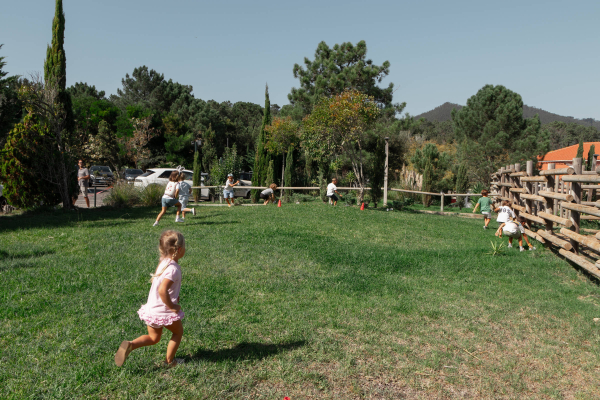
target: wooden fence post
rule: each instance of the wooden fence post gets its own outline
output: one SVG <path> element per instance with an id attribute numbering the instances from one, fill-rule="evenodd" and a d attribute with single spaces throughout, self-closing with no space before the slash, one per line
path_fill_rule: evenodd
<path id="1" fill-rule="evenodd" d="M 526 171 L 528 175 L 529 176 L 533 176 L 533 161 L 527 161 L 526 167 Z M 525 204 L 526 210 L 527 213 L 531 214 L 532 210 L 532 200 L 528 199 L 529 200 L 525 200 Z M 530 182 L 526 182 L 525 186 L 525 190 L 526 188 L 528 194 L 533 194 L 532 187 L 532 183 Z"/>
<path id="2" fill-rule="evenodd" d="M 441 202 L 440 211 L 443 212 L 444 212 L 444 193 L 442 192 L 440 192 L 441 198 Z"/>
<path id="3" fill-rule="evenodd" d="M 581 184 L 578 182 L 571 182 L 571 193 L 573 196 L 573 201 L 577 204 L 581 204 Z M 570 218 L 573 224 L 571 228 L 574 232 L 579 233 L 580 229 L 580 213 L 577 211 L 571 210 L 570 214 Z M 574 158 L 572 165 L 576 175 L 582 175 L 582 158 Z M 571 243 L 573 246 L 573 250 L 577 255 L 579 252 L 579 243 L 572 239 L 570 239 Z"/>
<path id="4" fill-rule="evenodd" d="M 554 187 L 555 175 L 547 175 L 547 184 L 546 191 L 553 191 Z M 554 214 L 553 209 L 554 211 L 554 200 L 551 198 L 546 198 L 547 202 L 546 203 L 546 213 Z M 547 232 L 552 232 L 553 226 L 553 222 L 549 220 L 546 220 L 546 224 L 545 228 Z M 555 163 L 548 163 L 548 169 L 555 169 Z"/>
<path id="5" fill-rule="evenodd" d="M 505 174 L 503 174 L 504 168 L 505 167 L 501 167 L 500 170 L 500 183 L 504 183 L 505 181 Z M 500 188 L 500 195 L 501 197 L 505 197 L 505 193 L 506 189 L 505 187 L 501 185 Z"/>

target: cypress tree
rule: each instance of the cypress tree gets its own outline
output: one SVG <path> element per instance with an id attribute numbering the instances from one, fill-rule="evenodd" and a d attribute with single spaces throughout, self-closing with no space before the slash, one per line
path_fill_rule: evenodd
<path id="1" fill-rule="evenodd" d="M 194 154 L 193 169 L 193 186 L 200 186 L 201 182 L 201 167 L 200 152 L 196 150 Z M 193 189 L 194 201 L 198 202 L 200 197 L 200 189 Z"/>
<path id="2" fill-rule="evenodd" d="M 597 166 L 593 165 L 593 160 L 595 152 L 595 145 L 591 145 L 589 151 L 588 150 L 587 168 L 585 168 L 589 171 L 591 171 L 595 169 L 596 167 Z"/>
<path id="3" fill-rule="evenodd" d="M 294 177 L 293 175 L 295 170 L 294 163 L 294 147 L 290 146 L 287 153 L 285 169 L 284 176 L 284 182 L 285 186 L 294 186 Z M 289 197 L 291 196 L 292 192 L 291 190 L 285 190 L 285 197 L 286 201 L 289 201 Z"/>
<path id="4" fill-rule="evenodd" d="M 266 85 L 265 94 L 265 103 L 263 119 L 257 140 L 256 153 L 252 180 L 255 185 L 260 186 L 267 178 L 267 170 L 269 165 L 270 157 L 265 147 L 266 141 L 266 134 L 265 127 L 270 125 L 272 120 L 270 110 L 270 103 L 268 89 L 268 85 Z M 258 202 L 260 193 L 260 190 L 254 189 L 252 192 L 252 196 L 253 202 Z M 269 179 L 273 179 L 273 173 L 271 173 Z"/>
<path id="5" fill-rule="evenodd" d="M 584 151 L 583 138 L 581 138 L 579 142 L 579 144 L 578 149 L 576 154 L 576 158 L 583 158 Z"/>
<path id="6" fill-rule="evenodd" d="M 465 194 L 468 188 L 468 183 L 467 168 L 466 164 L 462 163 L 458 167 L 456 179 L 455 191 L 460 194 Z M 463 204 L 466 200 L 466 197 L 458 200 L 460 209 L 462 209 Z"/>
<path id="7" fill-rule="evenodd" d="M 433 167 L 431 163 L 427 161 L 424 169 L 423 178 L 422 191 L 426 192 L 430 192 L 432 190 L 433 180 Z M 424 194 L 422 196 L 423 207 L 428 207 L 431 201 L 431 196 Z"/>
<path id="8" fill-rule="evenodd" d="M 269 160 L 269 163 L 267 169 L 265 173 L 266 177 L 264 184 L 264 185 L 268 187 L 270 184 L 274 183 L 274 173 L 273 160 Z"/>
<path id="9" fill-rule="evenodd" d="M 383 195 L 382 187 L 384 183 L 385 175 L 385 140 L 379 137 L 376 147 L 374 155 L 374 161 L 373 168 L 370 181 L 371 193 L 371 198 L 374 204 L 374 207 L 377 207 L 377 203 L 382 199 Z"/>

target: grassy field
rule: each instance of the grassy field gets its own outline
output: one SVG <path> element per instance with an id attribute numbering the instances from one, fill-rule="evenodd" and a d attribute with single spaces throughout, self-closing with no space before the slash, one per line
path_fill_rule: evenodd
<path id="1" fill-rule="evenodd" d="M 484 231 L 480 220 L 405 212 L 359 211 L 357 207 L 329 207 L 315 202 L 272 207 L 202 207 L 197 217 L 188 216 L 186 223 L 176 225 L 170 212 L 157 230 L 151 226 L 159 210 L 143 208 L 123 210 L 102 209 L 0 217 L 0 319 L 0 398 L 131 398 L 282 399 L 285 395 L 295 399 L 501 398 L 598 399 L 600 339 L 599 335 L 600 293 L 598 286 L 545 248 L 529 252 L 508 251 L 500 257 L 490 257 L 493 230 Z M 177 355 L 187 362 L 173 369 L 161 368 L 169 335 L 164 335 L 160 344 L 134 351 L 122 368 L 114 367 L 113 355 L 122 340 L 135 338 L 147 330 L 135 313 L 148 296 L 150 274 L 157 265 L 157 242 L 161 230 L 179 228 L 187 239 L 187 254 L 181 261 L 183 276 L 181 303 L 186 314 L 184 338 Z"/>

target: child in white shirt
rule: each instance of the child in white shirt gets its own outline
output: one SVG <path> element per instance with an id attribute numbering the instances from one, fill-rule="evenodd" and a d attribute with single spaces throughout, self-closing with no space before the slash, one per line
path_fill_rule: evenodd
<path id="1" fill-rule="evenodd" d="M 514 220 L 510 220 L 506 222 L 501 224 L 496 233 L 496 236 L 502 238 L 504 233 L 509 239 L 509 243 L 508 248 L 512 248 L 513 238 L 517 238 L 519 243 L 520 251 L 524 251 L 523 244 L 523 237 L 528 245 L 530 251 L 537 249 L 533 246 L 532 246 L 527 237 L 524 233 L 524 229 L 523 223 L 527 223 L 523 217 L 519 217 Z"/>
<path id="2" fill-rule="evenodd" d="M 508 222 L 511 218 L 516 220 L 516 215 L 512 209 L 511 204 L 508 200 L 503 200 L 500 207 L 495 209 L 494 212 L 498 213 L 497 222 L 501 223 L 500 224 Z"/>
<path id="3" fill-rule="evenodd" d="M 336 194 L 342 197 L 340 193 L 338 192 L 337 191 L 337 179 L 333 178 L 331 183 L 327 186 L 327 197 L 330 199 L 334 206 L 338 205 L 337 204 L 338 199 L 339 200 Z"/>
<path id="4" fill-rule="evenodd" d="M 180 186 L 178 182 L 179 175 L 179 171 L 173 171 L 171 174 L 163 196 L 161 200 L 162 204 L 162 209 L 157 218 L 153 226 L 157 226 L 159 222 L 162 217 L 166 212 L 169 207 L 176 207 L 177 209 L 175 222 L 184 222 L 179 216 L 181 209 L 181 204 L 178 199 L 178 197 Z"/>
<path id="5" fill-rule="evenodd" d="M 181 204 L 182 220 L 184 220 L 186 212 L 191 212 L 195 217 L 196 213 L 195 208 L 187 208 L 187 206 L 189 199 L 191 186 L 185 181 L 186 176 L 184 172 L 180 172 L 178 180 L 180 186 L 179 195 L 179 201 Z"/>

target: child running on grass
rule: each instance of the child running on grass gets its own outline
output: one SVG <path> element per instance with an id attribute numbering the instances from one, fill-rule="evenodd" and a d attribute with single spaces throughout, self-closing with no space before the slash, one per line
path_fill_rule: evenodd
<path id="1" fill-rule="evenodd" d="M 238 183 L 239 185 L 239 179 L 238 181 L 234 183 L 233 180 L 233 174 L 228 174 L 228 176 L 226 182 L 224 186 L 223 194 L 228 204 L 228 208 L 234 205 L 234 185 L 235 187 Z M 231 204 L 230 202 L 229 198 L 230 200 L 231 198 Z"/>
<path id="2" fill-rule="evenodd" d="M 525 219 L 523 217 L 519 217 L 515 220 L 510 220 L 506 222 L 501 224 L 496 233 L 496 235 L 501 239 L 504 233 L 509 239 L 508 248 L 512 248 L 512 243 L 514 238 L 518 238 L 519 247 L 521 252 L 524 251 L 523 244 L 523 237 L 528 244 L 530 252 L 531 251 L 536 249 L 529 241 L 527 237 L 524 233 L 523 223 L 525 223 Z"/>
<path id="3" fill-rule="evenodd" d="M 169 181 L 166 187 L 164 194 L 161 200 L 162 202 L 162 210 L 159 214 L 153 226 L 157 226 L 160 220 L 166 212 L 169 207 L 176 207 L 177 209 L 176 217 L 175 222 L 184 222 L 179 216 L 181 209 L 181 204 L 178 199 L 178 197 L 180 186 L 178 182 L 179 175 L 179 171 L 174 171 L 170 174 Z"/>
<path id="4" fill-rule="evenodd" d="M 271 185 L 270 183 L 269 188 L 268 188 L 264 190 L 260 193 L 260 198 L 264 201 L 263 205 L 267 205 L 270 201 L 275 202 L 275 190 L 277 189 L 277 185 L 273 183 Z"/>
<path id="5" fill-rule="evenodd" d="M 491 220 L 492 200 L 488 197 L 489 193 L 487 190 L 482 190 L 481 194 L 482 196 L 478 201 L 474 209 L 473 208 L 473 213 L 476 213 L 477 209 L 481 206 L 481 212 L 484 217 L 484 224 L 483 228 L 488 230 L 488 226 Z"/>
<path id="6" fill-rule="evenodd" d="M 195 217 L 196 213 L 195 208 L 187 208 L 188 201 L 189 199 L 191 186 L 184 181 L 186 177 L 184 172 L 180 172 L 178 180 L 180 186 L 179 193 L 179 201 L 181 205 L 181 209 L 182 215 L 181 219 L 184 220 L 186 212 L 191 212 Z"/>
<path id="7" fill-rule="evenodd" d="M 167 347 L 166 359 L 164 365 L 173 367 L 184 360 L 174 358 L 182 338 L 183 332 L 182 320 L 185 316 L 179 304 L 179 296 L 181 285 L 181 268 L 177 262 L 185 255 L 185 243 L 183 235 L 178 231 L 169 230 L 162 233 L 159 242 L 160 261 L 151 280 L 152 284 L 148 298 L 147 303 L 138 310 L 139 317 L 147 324 L 148 334 L 139 337 L 132 341 L 123 341 L 115 355 L 115 364 L 120 367 L 132 351 L 138 348 L 158 344 L 161 338 L 164 326 L 173 333 Z"/>

